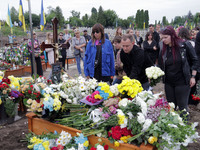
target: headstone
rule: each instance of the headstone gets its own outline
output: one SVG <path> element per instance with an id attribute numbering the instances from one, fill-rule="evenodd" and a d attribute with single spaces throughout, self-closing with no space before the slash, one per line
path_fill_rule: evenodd
<path id="1" fill-rule="evenodd" d="M 61 77 L 62 63 L 61 62 L 57 62 L 57 63 L 52 64 L 52 77 L 51 78 L 53 83 L 56 84 L 60 83 L 61 81 Z"/>

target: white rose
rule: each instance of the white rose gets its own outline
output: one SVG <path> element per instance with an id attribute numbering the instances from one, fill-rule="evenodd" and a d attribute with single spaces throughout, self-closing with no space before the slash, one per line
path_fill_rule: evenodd
<path id="1" fill-rule="evenodd" d="M 158 78 L 157 74 L 154 74 L 153 77 L 153 79 L 157 79 Z"/>
<path id="2" fill-rule="evenodd" d="M 152 120 L 150 119 L 146 119 L 144 124 L 143 127 L 142 131 L 146 131 L 151 125 L 152 124 Z"/>
<path id="3" fill-rule="evenodd" d="M 171 103 L 168 103 L 171 108 L 174 109 L 175 107 L 174 103 L 173 102 L 169 102 Z"/>
<path id="4" fill-rule="evenodd" d="M 98 145 L 97 148 L 97 150 L 104 150 L 104 147 L 100 145 Z"/>
<path id="5" fill-rule="evenodd" d="M 124 98 L 118 103 L 119 107 L 123 107 L 121 106 L 126 107 L 128 103 L 130 103 L 128 99 L 126 98 Z"/>
<path id="6" fill-rule="evenodd" d="M 140 112 L 136 114 L 139 115 L 137 117 L 137 121 L 141 124 L 143 124 L 145 121 L 145 116 Z"/>

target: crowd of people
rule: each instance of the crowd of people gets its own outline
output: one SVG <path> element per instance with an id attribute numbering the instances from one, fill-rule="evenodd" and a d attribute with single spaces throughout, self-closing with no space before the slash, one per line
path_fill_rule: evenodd
<path id="1" fill-rule="evenodd" d="M 111 42 L 108 36 L 104 31 L 104 27 L 100 24 L 95 24 L 92 28 L 91 36 L 87 33 L 87 29 L 83 31 L 83 37 L 78 29 L 74 29 L 74 37 L 69 34 L 67 30 L 59 33 L 59 43 L 70 43 L 73 50 L 77 65 L 77 68 L 79 75 L 83 75 L 81 69 L 80 60 L 82 60 L 84 65 L 84 76 L 87 78 L 95 78 L 98 82 L 103 81 L 112 84 L 121 83 L 124 75 L 132 79 L 136 79 L 140 81 L 144 90 L 150 90 L 149 80 L 145 73 L 145 69 L 151 66 L 158 66 L 165 72 L 165 76 L 163 78 L 163 82 L 165 86 L 165 91 L 166 97 L 169 102 L 174 102 L 175 106 L 179 108 L 179 110 L 186 110 L 187 113 L 188 102 L 191 104 L 195 102 L 192 101 L 191 94 L 195 93 L 196 89 L 196 84 L 199 79 L 200 65 L 200 33 L 194 30 L 190 31 L 186 28 L 180 26 L 176 31 L 172 26 L 168 26 L 163 29 L 160 28 L 160 25 L 156 25 L 156 31 L 151 23 L 149 26 L 149 30 L 146 35 L 144 41 L 138 30 L 128 29 L 125 35 L 122 34 L 122 28 L 119 26 L 116 30 L 115 38 Z M 37 64 L 37 73 L 42 76 L 42 69 L 39 65 L 41 61 L 38 55 L 38 47 L 39 43 L 35 38 L 34 40 L 35 59 Z M 59 61 L 63 63 L 61 64 L 65 70 L 65 62 L 67 49 L 62 47 L 61 52 L 62 57 Z M 54 49 L 50 48 L 45 50 L 48 52 L 49 63 L 52 64 L 54 59 L 52 54 Z M 44 42 L 48 44 L 52 43 L 52 34 L 47 32 L 47 40 Z"/>

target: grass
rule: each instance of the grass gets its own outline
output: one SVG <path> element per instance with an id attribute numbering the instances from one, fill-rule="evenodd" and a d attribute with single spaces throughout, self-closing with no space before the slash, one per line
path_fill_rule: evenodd
<path id="1" fill-rule="evenodd" d="M 27 34 L 28 33 L 24 32 L 23 28 L 19 27 L 13 27 L 13 35 L 20 36 L 26 36 Z M 8 26 L 2 26 L 1 28 L 1 32 L 3 36 L 7 36 L 11 34 L 11 28 Z"/>

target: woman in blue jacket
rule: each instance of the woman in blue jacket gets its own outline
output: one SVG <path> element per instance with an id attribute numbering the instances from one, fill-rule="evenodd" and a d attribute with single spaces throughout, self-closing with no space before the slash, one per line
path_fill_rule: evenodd
<path id="1" fill-rule="evenodd" d="M 108 83 L 115 74 L 114 63 L 114 57 L 113 48 L 111 43 L 109 40 L 105 39 L 104 29 L 102 25 L 100 24 L 95 24 L 92 29 L 92 38 L 88 43 L 86 48 L 84 66 L 84 72 L 86 77 L 89 78 L 93 78 L 97 79 L 98 82 L 103 81 Z"/>

